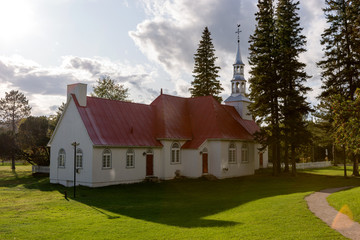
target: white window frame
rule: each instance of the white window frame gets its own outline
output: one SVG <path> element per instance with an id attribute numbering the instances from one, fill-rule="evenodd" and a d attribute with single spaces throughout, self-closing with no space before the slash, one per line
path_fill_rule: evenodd
<path id="1" fill-rule="evenodd" d="M 79 147 L 76 152 L 76 169 L 82 169 L 83 167 L 83 152 Z"/>
<path id="2" fill-rule="evenodd" d="M 171 164 L 179 164 L 181 163 L 180 158 L 180 146 L 181 146 L 178 142 L 174 142 L 171 146 L 171 151 L 170 155 L 171 153 L 170 159 L 171 157 Z"/>
<path id="3" fill-rule="evenodd" d="M 61 168 L 65 168 L 66 154 L 65 150 L 62 147 L 59 151 L 58 156 L 58 167 Z"/>
<path id="4" fill-rule="evenodd" d="M 128 149 L 126 155 L 126 168 L 135 168 L 135 154 L 133 149 Z"/>
<path id="5" fill-rule="evenodd" d="M 249 161 L 249 156 L 248 145 L 247 143 L 243 143 L 242 145 L 241 152 L 241 161 L 244 163 L 248 163 Z"/>
<path id="6" fill-rule="evenodd" d="M 229 144 L 228 155 L 228 162 L 229 164 L 233 164 L 237 163 L 236 154 L 236 147 L 235 143 L 231 143 Z"/>
<path id="7" fill-rule="evenodd" d="M 105 149 L 102 154 L 102 169 L 111 169 L 112 163 L 112 154 L 110 149 Z"/>

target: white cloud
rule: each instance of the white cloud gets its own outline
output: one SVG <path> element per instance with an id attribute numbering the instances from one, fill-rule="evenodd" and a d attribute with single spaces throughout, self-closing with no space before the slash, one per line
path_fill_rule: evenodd
<path id="1" fill-rule="evenodd" d="M 187 90 L 192 80 L 191 73 L 193 69 L 193 56 L 196 51 L 204 27 L 208 26 L 212 36 L 218 58 L 218 65 L 222 68 L 219 72 L 224 89 L 223 96 L 227 96 L 230 91 L 230 82 L 232 75 L 232 64 L 235 58 L 236 46 L 236 24 L 241 23 L 241 49 L 243 60 L 245 64 L 246 78 L 250 69 L 247 61 L 249 44 L 248 40 L 255 28 L 255 13 L 257 9 L 257 1 L 251 0 L 230 0 L 226 1 L 210 0 L 193 1 L 189 0 L 143 0 L 143 6 L 148 17 L 137 25 L 137 29 L 129 34 L 141 51 L 152 61 L 158 64 L 169 74 L 178 94 L 185 96 L 189 94 Z M 320 86 L 319 73 L 316 63 L 321 58 L 322 54 L 320 43 L 320 36 L 326 23 L 323 16 L 322 8 L 324 4 L 322 0 L 301 1 L 300 10 L 301 23 L 304 28 L 303 34 L 307 36 L 307 52 L 301 56 L 301 61 L 307 64 L 308 74 L 314 77 L 307 83 L 315 90 L 309 94 L 309 98 L 312 102 L 316 101 L 314 97 L 319 91 Z"/>
<path id="2" fill-rule="evenodd" d="M 32 61 L 23 58 L 19 55 L 10 57 L 0 57 L 0 84 L 2 91 L 0 97 L 4 97 L 5 93 L 13 89 L 19 90 L 26 95 L 32 108 L 32 115 L 49 115 L 54 113 L 55 106 L 59 106 L 66 99 L 66 86 L 73 83 L 82 82 L 88 84 L 88 91 L 92 91 L 92 88 L 98 78 L 104 75 L 108 75 L 113 79 L 129 88 L 130 99 L 135 98 L 137 102 L 148 102 L 157 96 L 157 92 L 152 87 L 154 81 L 157 75 L 156 69 L 148 65 L 129 65 L 128 63 L 114 62 L 108 59 L 99 57 L 89 58 L 83 58 L 75 56 L 63 56 L 61 65 L 56 67 L 44 67 Z"/>

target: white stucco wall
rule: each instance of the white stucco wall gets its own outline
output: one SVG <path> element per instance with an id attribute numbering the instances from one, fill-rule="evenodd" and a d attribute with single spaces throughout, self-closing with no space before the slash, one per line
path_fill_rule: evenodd
<path id="1" fill-rule="evenodd" d="M 254 143 L 247 142 L 248 148 L 248 157 L 249 161 L 245 162 L 241 160 L 241 149 L 243 142 L 233 142 L 236 146 L 236 163 L 229 163 L 228 161 L 229 147 L 230 141 L 210 141 L 210 146 L 209 159 L 212 165 L 210 169 L 209 173 L 212 174 L 218 178 L 226 178 L 242 176 L 250 175 L 254 174 L 254 163 L 255 159 L 254 152 Z"/>
<path id="2" fill-rule="evenodd" d="M 146 177 L 146 155 L 142 155 L 149 150 L 149 148 L 108 148 L 111 152 L 111 168 L 102 168 L 102 159 L 103 151 L 107 148 L 103 147 L 96 147 L 93 151 L 94 160 L 93 163 L 93 186 L 95 187 L 118 184 L 123 183 L 132 183 L 139 182 L 143 181 Z M 160 152 L 161 152 L 159 148 L 152 148 L 153 154 L 153 164 L 154 176 L 160 177 L 161 173 L 161 168 L 158 167 L 161 165 Z M 135 163 L 133 168 L 126 167 L 126 154 L 128 149 L 132 149 L 134 152 L 134 159 Z"/>
<path id="3" fill-rule="evenodd" d="M 161 154 L 163 160 L 162 161 L 162 170 L 161 168 L 162 173 L 160 176 L 161 179 L 172 179 L 175 177 L 175 173 L 178 169 L 179 170 L 181 175 L 183 175 L 184 169 L 184 159 L 186 159 L 186 153 L 184 157 L 184 152 L 181 148 L 180 153 L 180 163 L 171 163 L 171 148 L 173 143 L 176 142 L 180 144 L 181 146 L 186 142 L 184 141 L 179 141 L 163 140 L 160 142 L 164 145 L 163 146 Z"/>
<path id="4" fill-rule="evenodd" d="M 191 178 L 197 178 L 202 176 L 202 157 L 200 153 L 200 150 L 194 149 L 184 149 L 182 150 L 183 170 L 182 175 Z"/>
<path id="5" fill-rule="evenodd" d="M 74 172 L 74 147 L 70 144 L 75 141 L 81 144 L 77 147 L 83 151 L 83 167 L 78 174 L 77 172 L 76 181 L 77 185 L 91 186 L 92 172 L 92 143 L 88 135 L 84 125 L 77 110 L 73 100 L 71 99 L 64 113 L 51 142 L 50 167 L 50 183 L 59 183 L 66 186 L 73 186 Z M 66 154 L 65 163 L 65 168 L 58 167 L 58 155 L 60 149 L 64 149 Z"/>

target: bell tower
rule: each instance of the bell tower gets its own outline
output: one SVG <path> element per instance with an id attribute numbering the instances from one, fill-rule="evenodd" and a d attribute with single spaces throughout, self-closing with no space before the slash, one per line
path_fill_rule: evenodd
<path id="1" fill-rule="evenodd" d="M 238 25 L 238 29 L 236 32 L 238 36 L 237 43 L 238 43 L 236 57 L 235 61 L 233 65 L 233 78 L 231 81 L 232 92 L 231 96 L 236 96 L 240 94 L 245 94 L 246 90 L 246 81 L 244 75 L 244 63 L 242 62 L 240 48 L 240 25 Z"/>
<path id="2" fill-rule="evenodd" d="M 237 51 L 235 61 L 233 65 L 233 77 L 231 81 L 231 95 L 225 100 L 225 104 L 228 105 L 234 106 L 239 113 L 242 118 L 245 119 L 252 120 L 252 116 L 249 115 L 248 108 L 250 101 L 246 96 L 246 80 L 244 76 L 244 68 L 245 64 L 243 62 L 241 58 L 240 45 L 240 24 L 238 24 L 236 33 L 237 35 Z"/>

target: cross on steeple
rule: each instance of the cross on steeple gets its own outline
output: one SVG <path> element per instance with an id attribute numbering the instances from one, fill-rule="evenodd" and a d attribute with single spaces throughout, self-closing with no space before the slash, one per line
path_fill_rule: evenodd
<path id="1" fill-rule="evenodd" d="M 237 27 L 238 28 L 236 32 L 234 33 L 237 33 L 238 37 L 238 44 L 240 41 L 240 35 L 241 31 L 240 28 L 241 24 L 238 24 Z"/>

